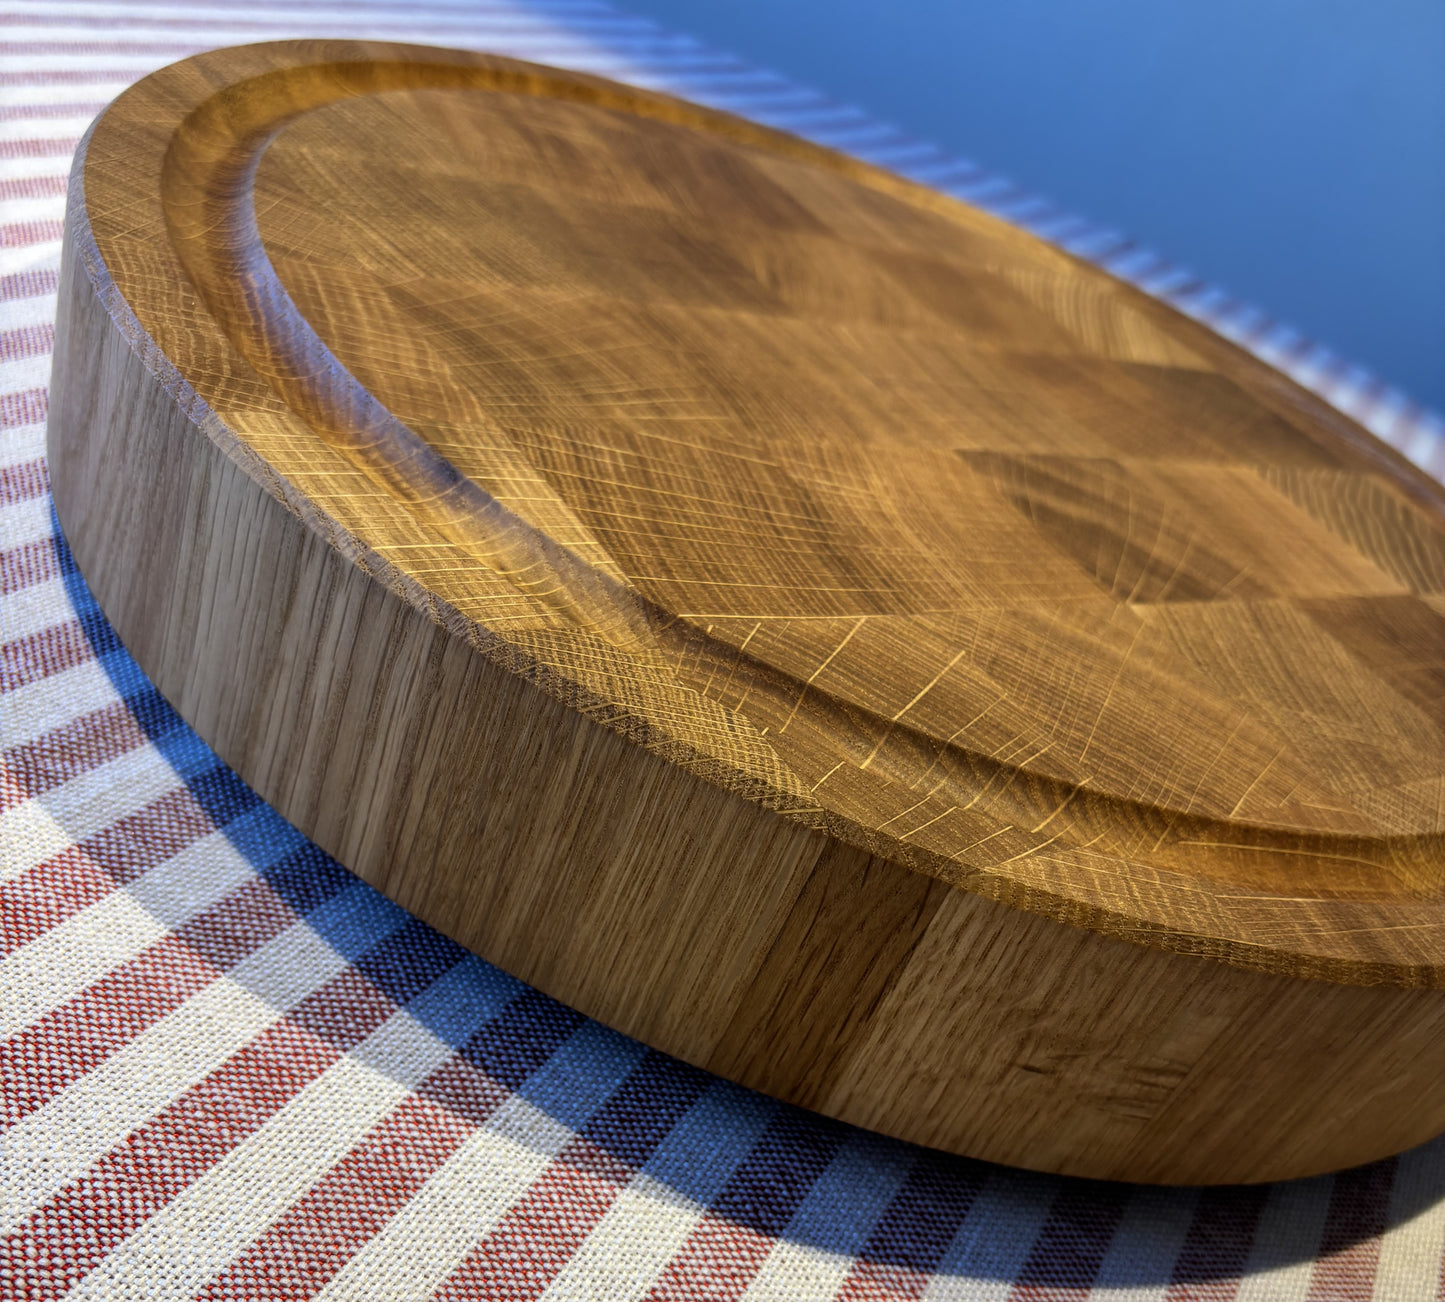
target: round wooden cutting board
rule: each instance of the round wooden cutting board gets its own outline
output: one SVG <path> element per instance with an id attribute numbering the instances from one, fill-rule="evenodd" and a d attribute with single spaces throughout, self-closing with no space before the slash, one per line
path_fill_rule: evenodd
<path id="1" fill-rule="evenodd" d="M 1445 1130 L 1445 511 L 1440 487 L 1288 380 L 1160 304 L 984 214 L 874 168 L 745 122 L 640 90 L 498 58 L 398 45 L 295 43 L 220 50 L 165 69 L 125 93 L 99 119 L 75 163 L 48 438 L 57 512 L 88 583 L 143 669 L 222 757 L 306 834 L 410 910 L 543 991 L 687 1061 L 829 1115 L 962 1153 L 1051 1171 L 1152 1181 L 1235 1182 L 1296 1176 L 1376 1158 Z"/>

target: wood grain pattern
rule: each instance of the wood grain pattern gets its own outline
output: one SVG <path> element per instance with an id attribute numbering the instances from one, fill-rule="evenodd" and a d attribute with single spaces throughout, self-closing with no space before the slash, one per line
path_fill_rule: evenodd
<path id="1" fill-rule="evenodd" d="M 219 753 L 302 830 L 401 903 L 508 970 L 646 1042 L 781 1097 L 910 1139 L 1040 1169 L 1141 1180 L 1215 1182 L 1284 1178 L 1378 1157 L 1445 1130 L 1445 492 L 1347 420 L 1213 335 L 1096 271 L 950 199 L 787 136 L 654 94 L 503 59 L 411 47 L 323 42 L 246 47 L 189 59 L 138 84 L 102 115 L 75 164 L 49 431 L 57 510 L 89 584 L 141 666 Z"/>

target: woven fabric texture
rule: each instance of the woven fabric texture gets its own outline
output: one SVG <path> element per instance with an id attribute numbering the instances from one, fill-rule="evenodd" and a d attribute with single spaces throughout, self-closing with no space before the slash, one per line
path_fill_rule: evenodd
<path id="1" fill-rule="evenodd" d="M 1439 475 L 1445 467 L 1441 422 L 1372 379 L 1148 254 L 814 94 L 587 0 L 537 3 L 106 3 L 32 2 L 0 6 L 0 1298 L 169 1298 L 964 1299 L 1439 1299 L 1445 1250 L 1445 1143 L 1333 1177 L 1244 1190 L 1166 1190 L 1055 1179 L 937 1155 L 789 1109 L 648 1050 L 511 979 L 406 915 L 302 838 L 230 773 L 151 688 L 90 598 L 54 523 L 44 459 L 44 425 L 66 171 L 81 132 L 105 103 L 150 69 L 209 47 L 300 35 L 372 36 L 487 49 L 661 87 L 809 135 L 993 206 L 1170 298 L 1288 368 Z"/>

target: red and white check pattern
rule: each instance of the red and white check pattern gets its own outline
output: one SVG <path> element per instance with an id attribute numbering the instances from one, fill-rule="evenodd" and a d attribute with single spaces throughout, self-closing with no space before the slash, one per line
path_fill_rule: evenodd
<path id="1" fill-rule="evenodd" d="M 158 66 L 212 46 L 302 35 L 369 36 L 489 49 L 659 87 L 793 129 L 989 205 L 1165 296 L 1295 373 L 1437 474 L 1445 472 L 1445 426 L 1398 394 L 1148 254 L 818 96 L 588 0 L 517 3 L 252 1 L 244 10 L 214 4 L 16 1 L 0 8 L 0 1298 L 215 1298 L 1140 1299 L 1445 1299 L 1445 1143 L 1335 1177 L 1246 1190 L 1160 1190 L 1052 1179 L 927 1153 L 770 1103 L 609 1032 L 459 950 L 356 881 L 261 804 L 167 708 L 115 640 L 55 533 L 44 462 L 44 425 L 66 170 L 84 126 L 123 87 Z"/>

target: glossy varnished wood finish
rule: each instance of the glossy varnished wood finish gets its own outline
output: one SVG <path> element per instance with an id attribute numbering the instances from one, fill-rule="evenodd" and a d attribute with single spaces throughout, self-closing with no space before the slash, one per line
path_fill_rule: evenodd
<path id="1" fill-rule="evenodd" d="M 500 59 L 390 46 L 296 43 L 206 54 L 146 79 L 103 115 L 76 163 L 49 429 L 57 508 L 88 582 L 142 666 L 210 743 L 298 826 L 408 908 L 540 988 L 685 1059 L 818 1110 L 933 1145 L 1048 1170 L 1147 1180 L 1218 1182 L 1301 1175 L 1394 1152 L 1445 1127 L 1445 917 L 1441 908 L 1445 783 L 1445 544 L 1439 488 L 1282 377 L 1128 288 L 964 206 L 805 143 L 656 95 Z"/>

